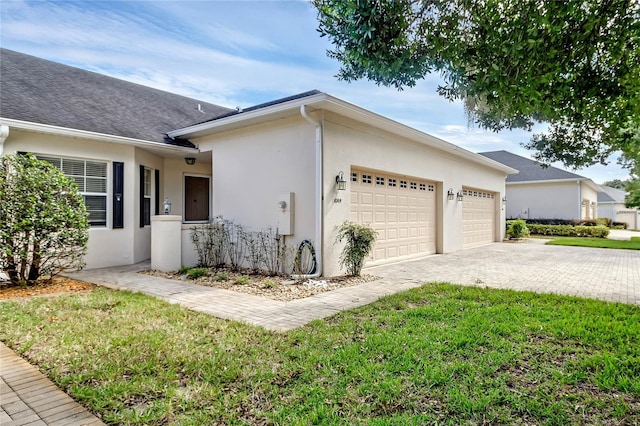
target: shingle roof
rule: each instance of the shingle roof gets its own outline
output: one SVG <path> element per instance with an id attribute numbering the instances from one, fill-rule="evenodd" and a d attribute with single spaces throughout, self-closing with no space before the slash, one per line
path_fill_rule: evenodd
<path id="1" fill-rule="evenodd" d="M 615 203 L 624 203 L 626 196 L 627 192 L 626 191 L 607 186 L 600 185 L 604 192 L 598 193 L 598 197 L 597 201 L 600 203 L 608 202 Z"/>
<path id="2" fill-rule="evenodd" d="M 164 143 L 177 143 L 165 139 L 165 133 L 228 113 L 231 109 L 114 78 L 5 49 L 0 49 L 0 117 L 57 126 Z M 203 112 L 199 111 L 198 104 Z"/>
<path id="3" fill-rule="evenodd" d="M 323 93 L 319 91 L 314 89 L 309 91 L 294 95 L 263 103 L 253 106 L 246 108 L 233 110 L 227 113 L 208 120 L 203 121 L 196 124 L 200 124 L 213 121 L 224 118 L 248 112 L 257 110 L 291 101 L 308 97 Z"/>
<path id="4" fill-rule="evenodd" d="M 518 170 L 518 174 L 507 175 L 506 183 L 552 180 L 565 180 L 588 179 L 584 177 L 552 166 L 544 168 L 538 162 L 503 150 L 498 151 L 484 152 L 479 154 Z"/>

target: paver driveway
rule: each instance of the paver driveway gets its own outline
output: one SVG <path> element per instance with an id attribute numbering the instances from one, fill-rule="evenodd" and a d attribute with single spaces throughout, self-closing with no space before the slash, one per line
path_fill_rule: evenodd
<path id="1" fill-rule="evenodd" d="M 527 290 L 546 293 L 554 293 L 579 296 L 632 304 L 640 304 L 640 250 L 601 249 L 544 245 L 544 240 L 532 240 L 510 243 L 495 243 L 490 245 L 443 255 L 438 255 L 418 260 L 371 268 L 367 272 L 381 276 L 388 280 L 401 278 L 426 282 L 437 281 L 504 289 Z"/>

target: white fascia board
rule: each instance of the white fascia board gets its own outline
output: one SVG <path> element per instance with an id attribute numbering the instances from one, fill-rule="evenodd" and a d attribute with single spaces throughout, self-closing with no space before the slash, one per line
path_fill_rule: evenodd
<path id="1" fill-rule="evenodd" d="M 11 128 L 34 132 L 67 137 L 89 139 L 103 142 L 129 145 L 148 149 L 164 151 L 164 152 L 187 153 L 193 154 L 199 152 L 198 148 L 193 148 L 169 145 L 156 142 L 100 133 L 89 131 L 44 124 L 5 118 L 0 117 L 0 123 Z"/>
<path id="2" fill-rule="evenodd" d="M 604 192 L 600 186 L 594 183 L 591 179 L 587 178 L 569 178 L 565 179 L 556 179 L 536 180 L 530 181 L 510 182 L 506 182 L 507 186 L 514 185 L 539 184 L 556 183 L 562 183 L 583 182 L 597 192 Z"/>
<path id="3" fill-rule="evenodd" d="M 275 119 L 299 114 L 299 108 L 303 105 L 307 106 L 310 111 L 325 110 L 365 123 L 389 132 L 471 161 L 500 171 L 506 174 L 516 174 L 520 171 L 510 167 L 408 126 L 325 93 L 318 94 L 250 111 L 238 113 L 231 116 L 168 132 L 168 137 L 192 138 L 234 129 Z"/>

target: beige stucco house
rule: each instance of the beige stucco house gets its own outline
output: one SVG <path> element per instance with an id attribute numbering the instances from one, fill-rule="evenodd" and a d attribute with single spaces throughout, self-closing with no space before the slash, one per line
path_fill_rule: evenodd
<path id="1" fill-rule="evenodd" d="M 480 153 L 486 157 L 518 170 L 518 174 L 510 174 L 506 180 L 506 218 L 586 220 L 598 218 L 598 194 L 603 190 L 590 179 L 552 166 L 544 167 L 539 163 L 533 160 L 502 150 Z"/>
<path id="2" fill-rule="evenodd" d="M 292 248 L 308 239 L 314 244 L 319 263 L 317 272 L 327 276 L 340 274 L 338 256 L 341 248 L 334 243 L 336 226 L 347 220 L 370 224 L 380 233 L 369 265 L 440 253 L 445 253 L 503 240 L 505 178 L 517 170 L 316 90 L 242 110 L 229 109 L 2 49 L 2 97 L 0 153 L 31 152 L 58 165 L 81 185 L 92 219 L 87 260 L 89 268 L 135 263 L 151 258 L 153 216 L 161 213 L 161 202 L 166 198 L 172 202 L 171 213 L 181 220 L 181 264 L 194 265 L 196 260 L 188 238 L 191 226 L 221 216 L 252 229 L 277 228 Z M 337 180 L 346 180 L 345 190 L 338 189 Z"/>

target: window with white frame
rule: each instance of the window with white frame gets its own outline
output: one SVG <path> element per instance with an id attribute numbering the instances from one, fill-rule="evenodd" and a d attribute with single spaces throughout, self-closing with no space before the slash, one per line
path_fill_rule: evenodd
<path id="1" fill-rule="evenodd" d="M 35 155 L 38 159 L 46 161 L 63 171 L 64 174 L 76 183 L 81 194 L 83 195 L 86 207 L 89 214 L 89 222 L 92 227 L 106 226 L 107 218 L 107 163 L 103 162 L 97 161 L 40 155 Z"/>

